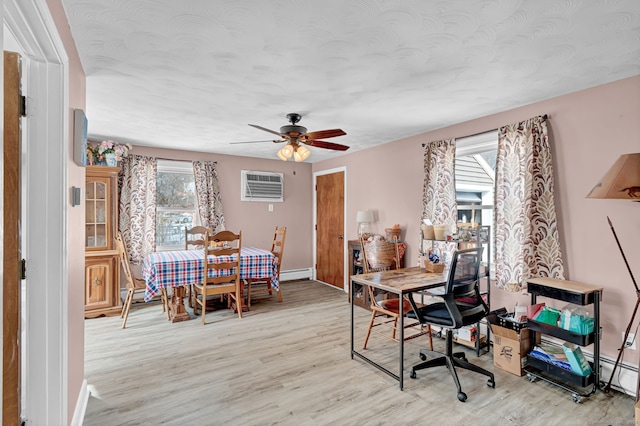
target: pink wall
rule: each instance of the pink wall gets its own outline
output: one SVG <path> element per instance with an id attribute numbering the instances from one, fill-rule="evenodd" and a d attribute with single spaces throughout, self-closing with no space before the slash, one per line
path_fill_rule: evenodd
<path id="1" fill-rule="evenodd" d="M 640 75 L 623 80 L 499 113 L 397 141 L 367 150 L 347 154 L 334 159 L 313 164 L 313 173 L 346 165 L 348 178 L 347 201 L 348 233 L 349 239 L 356 236 L 356 210 L 369 209 L 377 213 L 377 228 L 381 233 L 384 227 L 398 223 L 404 228 L 403 236 L 408 245 L 406 257 L 409 265 L 416 265 L 423 182 L 423 143 L 446 138 L 461 137 L 493 129 L 538 115 L 548 114 L 556 178 L 556 196 L 561 242 L 563 246 L 567 279 L 604 287 L 601 320 L 603 329 L 602 354 L 615 358 L 621 342 L 621 332 L 625 330 L 635 303 L 635 290 L 606 220 L 608 214 L 613 222 L 635 276 L 640 278 L 640 204 L 627 201 L 585 199 L 586 195 L 621 154 L 640 151 Z M 510 311 L 517 300 L 527 304 L 530 297 L 494 289 L 491 296 L 491 308 L 506 306 Z M 635 351 L 627 350 L 625 360 L 634 363 L 639 358 Z"/>
<path id="2" fill-rule="evenodd" d="M 85 222 L 83 205 L 71 208 L 70 204 L 67 210 L 68 216 L 68 311 L 68 419 L 71 421 L 84 377 L 84 228 L 76 225 Z M 76 107 L 85 110 L 86 94 L 86 78 L 68 24 L 62 5 L 61 0 L 46 0 L 69 59 L 69 109 L 68 113 L 69 121 L 69 146 L 67 178 L 69 191 L 72 186 L 85 188 L 85 169 L 76 165 L 73 161 L 73 111 Z"/>
<path id="3" fill-rule="evenodd" d="M 243 245 L 270 248 L 273 232 L 276 226 L 287 226 L 287 231 L 284 254 L 281 267 L 283 271 L 311 267 L 312 263 L 312 217 L 311 213 L 312 199 L 312 185 L 311 164 L 288 161 L 259 159 L 254 158 L 164 149 L 157 149 L 139 146 L 134 146 L 132 154 L 179 160 L 202 160 L 217 161 L 217 169 L 224 209 L 226 227 L 230 230 L 242 230 Z M 263 171 L 284 173 L 284 202 L 271 202 L 241 201 L 241 170 Z M 268 204 L 274 204 L 273 212 L 268 211 Z"/>

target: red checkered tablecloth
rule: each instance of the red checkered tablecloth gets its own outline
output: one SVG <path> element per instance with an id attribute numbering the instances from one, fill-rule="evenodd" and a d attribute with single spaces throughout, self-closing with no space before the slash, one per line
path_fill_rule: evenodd
<path id="1" fill-rule="evenodd" d="M 142 274 L 146 284 L 145 301 L 149 301 L 164 288 L 180 286 L 185 286 L 202 282 L 204 274 L 204 250 L 179 250 L 173 251 L 154 252 L 146 256 L 143 262 Z M 270 251 L 253 247 L 242 247 L 240 258 L 240 279 L 257 278 L 270 278 L 273 290 L 279 290 L 279 283 L 277 271 L 277 259 Z M 229 261 L 230 256 L 210 256 L 221 263 Z"/>

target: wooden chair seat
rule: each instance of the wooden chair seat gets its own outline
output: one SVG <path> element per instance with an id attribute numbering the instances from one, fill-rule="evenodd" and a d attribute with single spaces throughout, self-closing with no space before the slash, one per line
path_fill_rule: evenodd
<path id="1" fill-rule="evenodd" d="M 400 303 L 398 297 L 393 299 L 387 299 L 379 301 L 378 305 L 385 310 L 394 312 L 395 314 L 399 314 L 399 307 Z M 412 309 L 411 305 L 409 301 L 403 298 L 404 303 L 403 306 L 403 311 L 405 314 Z"/>

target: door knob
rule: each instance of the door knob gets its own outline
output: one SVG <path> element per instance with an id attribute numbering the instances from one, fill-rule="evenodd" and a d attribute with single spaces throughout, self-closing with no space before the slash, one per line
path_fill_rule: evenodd
<path id="1" fill-rule="evenodd" d="M 338 235 L 338 239 L 341 240 L 344 238 L 343 235 Z"/>

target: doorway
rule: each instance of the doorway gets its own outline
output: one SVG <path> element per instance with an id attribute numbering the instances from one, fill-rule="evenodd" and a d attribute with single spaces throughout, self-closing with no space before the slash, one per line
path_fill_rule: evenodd
<path id="1" fill-rule="evenodd" d="M 343 167 L 314 174 L 315 186 L 315 214 L 316 218 L 315 247 L 315 279 L 341 289 L 345 290 L 345 252 L 346 248 L 345 229 L 345 192 L 346 172 Z"/>

